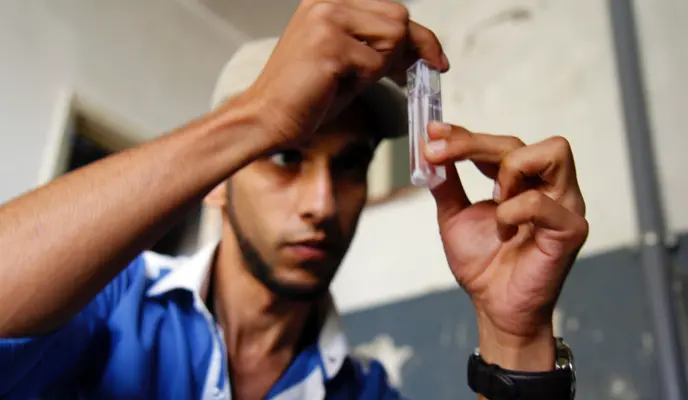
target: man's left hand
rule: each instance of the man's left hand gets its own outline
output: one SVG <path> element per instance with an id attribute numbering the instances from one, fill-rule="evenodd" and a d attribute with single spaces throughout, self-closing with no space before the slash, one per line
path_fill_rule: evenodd
<path id="1" fill-rule="evenodd" d="M 427 160 L 435 165 L 447 165 L 447 180 L 432 191 L 436 201 L 440 231 L 449 266 L 457 280 L 471 298 L 477 313 L 481 355 L 487 360 L 508 369 L 538 371 L 552 370 L 554 364 L 553 311 L 565 279 L 588 234 L 588 224 L 585 218 L 585 205 L 577 180 L 573 157 L 568 141 L 560 137 L 553 137 L 529 146 L 514 137 L 472 133 L 460 127 L 431 123 L 428 130 L 431 140 L 425 150 Z M 484 175 L 495 181 L 494 199 L 471 204 L 465 192 L 453 163 L 465 160 L 471 160 Z"/>

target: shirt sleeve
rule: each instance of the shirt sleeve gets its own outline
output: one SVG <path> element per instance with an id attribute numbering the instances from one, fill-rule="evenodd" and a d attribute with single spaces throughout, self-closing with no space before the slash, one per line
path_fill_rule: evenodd
<path id="1" fill-rule="evenodd" d="M 33 398 L 73 371 L 83 359 L 86 351 L 94 342 L 97 337 L 107 337 L 107 322 L 111 313 L 132 285 L 145 277 L 142 257 L 140 256 L 112 281 L 79 313 L 56 331 L 38 336 L 0 339 L 0 398 L 4 400 Z"/>

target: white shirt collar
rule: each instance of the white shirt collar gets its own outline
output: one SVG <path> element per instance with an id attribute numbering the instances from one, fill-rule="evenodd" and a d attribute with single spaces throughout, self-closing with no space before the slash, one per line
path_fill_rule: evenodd
<path id="1" fill-rule="evenodd" d="M 146 265 L 146 270 L 150 278 L 156 279 L 159 276 L 161 267 L 170 269 L 169 273 L 155 282 L 146 292 L 147 297 L 155 297 L 166 293 L 176 289 L 183 289 L 200 295 L 204 299 L 209 277 L 209 273 L 218 243 L 214 243 L 203 248 L 192 256 L 172 257 L 166 256 L 151 252 L 144 253 L 144 258 Z"/>
<path id="2" fill-rule="evenodd" d="M 186 290 L 195 294 L 202 298 L 206 298 L 210 276 L 209 272 L 213 262 L 218 243 L 214 243 L 201 249 L 195 254 L 189 257 L 170 257 L 151 252 L 144 253 L 147 275 L 155 280 L 160 274 L 162 269 L 167 268 L 172 270 L 157 281 L 145 292 L 148 297 L 157 297 L 177 289 Z M 334 301 L 330 300 L 326 318 L 318 337 L 318 347 L 322 356 L 322 360 L 327 380 L 333 378 L 340 369 L 349 351 L 349 345 L 343 330 L 341 319 L 336 309 Z"/>

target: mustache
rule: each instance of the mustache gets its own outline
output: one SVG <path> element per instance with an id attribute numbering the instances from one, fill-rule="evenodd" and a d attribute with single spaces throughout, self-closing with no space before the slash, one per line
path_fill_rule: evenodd
<path id="1" fill-rule="evenodd" d="M 306 245 L 320 248 L 329 252 L 340 253 L 346 248 L 346 240 L 345 236 L 341 230 L 332 228 L 328 229 L 304 228 L 299 230 L 288 233 L 284 237 L 280 242 L 283 246 L 296 245 Z"/>

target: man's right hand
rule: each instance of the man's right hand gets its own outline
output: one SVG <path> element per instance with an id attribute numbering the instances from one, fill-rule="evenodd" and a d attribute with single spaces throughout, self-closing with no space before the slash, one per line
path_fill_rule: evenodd
<path id="1" fill-rule="evenodd" d="M 405 6 L 393 0 L 304 0 L 298 8 L 257 81 L 244 93 L 252 100 L 257 100 L 266 112 L 265 119 L 274 134 L 274 142 L 276 146 L 296 140 L 306 139 L 328 115 L 333 115 L 342 109 L 361 91 L 384 76 L 399 77 L 417 59 L 422 58 L 443 71 L 449 68 L 448 62 L 434 33 L 426 28 L 409 20 L 409 13 Z"/>

